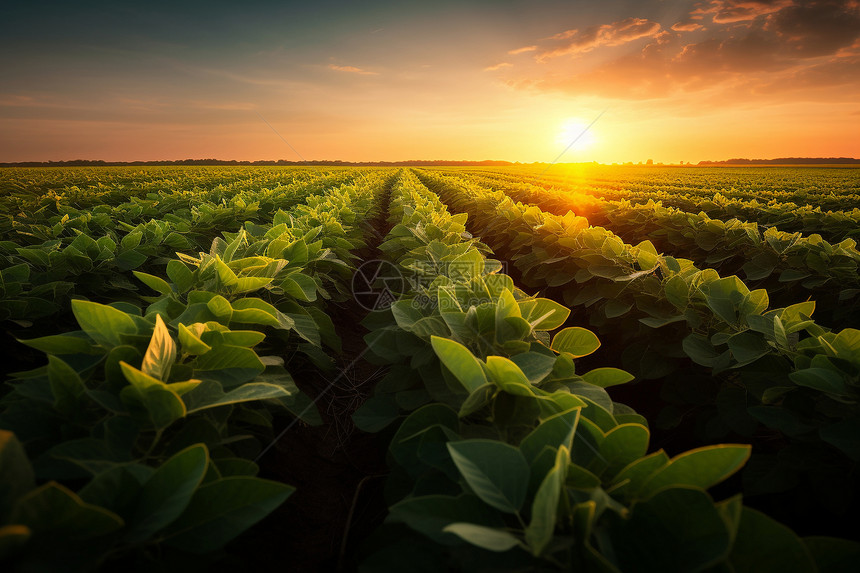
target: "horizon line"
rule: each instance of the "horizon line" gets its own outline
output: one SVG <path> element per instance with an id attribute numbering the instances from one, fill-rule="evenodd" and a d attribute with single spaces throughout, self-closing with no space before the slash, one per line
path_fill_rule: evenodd
<path id="1" fill-rule="evenodd" d="M 458 159 L 421 159 L 352 161 L 336 159 L 299 160 L 272 159 L 248 160 L 201 158 L 114 161 L 98 159 L 84 159 L 0 162 L 0 167 L 78 166 L 141 166 L 198 165 L 299 166 L 303 165 L 314 166 L 421 166 L 434 165 L 457 166 L 475 166 L 556 165 L 653 166 L 744 165 L 766 164 L 775 165 L 843 165 L 860 164 L 860 159 L 851 157 L 797 157 L 757 158 L 732 158 L 720 160 L 703 160 L 696 162 L 658 162 L 651 159 L 635 161 L 620 161 L 610 162 L 588 161 L 551 163 L 540 161 L 527 162 L 489 159 L 478 160 Z"/>

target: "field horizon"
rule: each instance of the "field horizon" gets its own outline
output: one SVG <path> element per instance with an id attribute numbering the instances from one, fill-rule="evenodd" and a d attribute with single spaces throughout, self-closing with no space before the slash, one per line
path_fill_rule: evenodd
<path id="1" fill-rule="evenodd" d="M 433 570 L 568 570 L 579 562 L 604 572 L 698 570 L 711 566 L 768 573 L 841 573 L 860 560 L 860 523 L 844 518 L 860 511 L 856 472 L 860 393 L 860 172 L 855 165 L 639 165 L 559 164 L 298 165 L 297 164 L 62 165 L 0 168 L 0 345 L 13 350 L 0 366 L 4 380 L 0 396 L 0 520 L 0 561 L 27 570 L 112 570 L 119 567 L 227 563 L 235 569 L 325 571 L 401 571 L 417 560 Z"/>
<path id="2" fill-rule="evenodd" d="M 293 160 L 243 160 L 210 158 L 113 161 L 97 159 L 83 159 L 35 161 L 0 162 L 0 167 L 81 166 L 182 166 L 242 166 L 359 166 L 378 167 L 487 166 L 543 166 L 552 167 L 596 165 L 606 167 L 613 166 L 624 167 L 637 166 L 694 167 L 705 167 L 722 166 L 726 167 L 771 166 L 775 167 L 860 166 L 860 158 L 848 157 L 783 157 L 768 159 L 757 159 L 735 158 L 723 160 L 703 160 L 696 163 L 664 163 L 651 160 L 604 163 L 597 161 L 569 162 L 525 162 L 490 159 L 471 160 L 433 159 L 346 161 L 337 159 Z"/>

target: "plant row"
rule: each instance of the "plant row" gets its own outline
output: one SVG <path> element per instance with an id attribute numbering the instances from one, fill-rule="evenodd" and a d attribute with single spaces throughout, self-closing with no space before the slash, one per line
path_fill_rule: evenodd
<path id="1" fill-rule="evenodd" d="M 586 219 L 572 215 L 556 216 L 512 200 L 501 192 L 492 192 L 461 179 L 421 173 L 421 178 L 456 212 L 467 213 L 473 222 L 472 230 L 514 267 L 526 287 L 542 289 L 546 296 L 567 302 L 583 320 L 586 316 L 621 357 L 621 364 L 642 379 L 662 379 L 661 392 L 670 404 L 661 423 L 667 427 L 681 423 L 684 409 L 695 411 L 701 437 L 712 440 L 732 434 L 748 439 L 768 435 L 774 450 L 755 459 L 755 470 L 743 476 L 750 481 L 750 492 L 804 491 L 810 483 L 832 482 L 832 488 L 816 490 L 812 497 L 837 514 L 856 502 L 858 491 L 853 477 L 860 455 L 856 440 L 860 422 L 857 400 L 860 395 L 860 331 L 850 328 L 833 333 L 811 319 L 816 304 L 812 301 L 770 310 L 767 290 L 751 290 L 736 276 L 721 277 L 714 269 L 697 269 L 690 261 L 659 255 L 649 240 L 632 247 L 604 228 L 589 226 Z"/>
<path id="2" fill-rule="evenodd" d="M 545 211 L 559 215 L 572 211 L 587 218 L 592 226 L 600 226 L 612 231 L 626 242 L 633 243 L 649 240 L 658 251 L 692 260 L 703 267 L 712 268 L 724 275 L 742 274 L 749 285 L 766 289 L 773 300 L 788 305 L 812 296 L 819 302 L 818 314 L 831 324 L 839 320 L 844 324 L 856 324 L 860 314 L 860 254 L 853 239 L 846 239 L 838 244 L 830 244 L 816 234 L 806 237 L 769 228 L 762 233 L 757 224 L 731 219 L 727 221 L 711 218 L 703 213 L 694 214 L 667 207 L 653 201 L 641 204 L 624 201 L 585 201 L 562 191 L 545 189 L 536 185 L 512 183 L 494 187 L 503 191 L 515 201 L 536 205 Z M 479 184 L 485 181 L 470 179 Z"/>
<path id="3" fill-rule="evenodd" d="M 213 553 L 274 510 L 294 491 L 289 485 L 258 478 L 254 459 L 271 435 L 273 415 L 287 411 L 309 423 L 319 423 L 319 414 L 291 377 L 284 360 L 298 351 L 323 368 L 331 366 L 328 351 L 338 351 L 340 343 L 323 301 L 343 298 L 354 261 L 368 231 L 362 222 L 374 216 L 387 177 L 381 172 L 361 186 L 332 189 L 287 212 L 278 212 L 269 225 L 248 225 L 213 242 L 209 251 L 170 260 L 163 277 L 136 271 L 135 276 L 154 295 L 140 297 L 140 305 L 119 301 L 106 305 L 80 299 L 70 302 L 80 330 L 22 341 L 47 355 L 48 365 L 14 375 L 0 408 L 0 557 L 15 570 L 90 570 L 102 566 L 183 563 L 184 556 Z"/>
<path id="4" fill-rule="evenodd" d="M 560 165 L 556 166 L 524 166 L 500 169 L 464 169 L 461 173 L 491 174 L 495 178 L 502 178 L 516 182 L 527 182 L 610 199 L 628 199 L 638 202 L 644 202 L 651 198 L 663 200 L 667 204 L 686 211 L 695 210 L 699 202 L 708 201 L 717 193 L 732 200 L 751 201 L 763 201 L 767 204 L 793 203 L 800 206 L 817 207 L 825 211 L 854 210 L 860 197 L 860 190 L 857 183 L 856 169 L 842 168 L 765 167 L 693 168 L 677 168 L 583 165 Z"/>
<path id="5" fill-rule="evenodd" d="M 406 173 L 392 191 L 392 215 L 400 217 L 381 248 L 408 279 L 390 310 L 372 313 L 365 322 L 372 329 L 365 339 L 376 360 L 392 367 L 387 377 L 377 385 L 374 396 L 354 415 L 357 424 L 367 430 L 393 432 L 388 454 L 392 469 L 386 488 L 390 517 L 368 544 L 362 571 L 382 571 L 403 569 L 499 571 L 504 570 L 687 571 L 708 569 L 818 571 L 836 570 L 854 560 L 860 545 L 831 538 L 799 538 L 787 528 L 743 504 L 739 495 L 717 502 L 706 491 L 738 470 L 749 456 L 749 445 L 724 444 L 696 449 L 671 457 L 661 450 L 650 452 L 648 423 L 628 406 L 614 402 L 604 388 L 629 382 L 633 377 L 620 369 L 603 367 L 580 373 L 575 361 L 596 351 L 601 343 L 591 331 L 577 326 L 556 331 L 566 320 L 570 310 L 549 299 L 530 297 L 516 287 L 509 276 L 498 273 L 499 263 L 484 257 L 485 248 L 464 231 L 465 215 L 450 215 L 438 197 Z"/>
<path id="6" fill-rule="evenodd" d="M 116 167 L 14 168 L 0 169 L 0 204 L 5 212 L 34 211 L 58 203 L 83 208 L 124 203 L 134 198 L 144 198 L 151 194 L 197 196 L 206 201 L 216 202 L 237 192 L 269 189 L 315 179 L 323 172 L 331 174 L 345 169 L 249 167 L 176 166 L 154 167 Z"/>
<path id="7" fill-rule="evenodd" d="M 211 242 L 224 231 L 235 231 L 243 225 L 249 232 L 260 233 L 266 230 L 258 224 L 283 215 L 283 211 L 301 203 L 310 196 L 353 179 L 357 174 L 344 171 L 333 175 L 322 174 L 313 180 L 278 186 L 272 189 L 242 190 L 211 202 L 200 194 L 177 191 L 163 192 L 111 206 L 103 205 L 90 209 L 80 209 L 64 203 L 43 207 L 38 212 L 8 216 L 11 226 L 4 241 L 0 241 L 0 318 L 29 322 L 55 314 L 67 306 L 71 296 L 78 295 L 114 300 L 135 296 L 138 287 L 130 272 L 135 269 L 163 273 L 164 266 L 176 251 L 187 252 L 208 248 Z"/>

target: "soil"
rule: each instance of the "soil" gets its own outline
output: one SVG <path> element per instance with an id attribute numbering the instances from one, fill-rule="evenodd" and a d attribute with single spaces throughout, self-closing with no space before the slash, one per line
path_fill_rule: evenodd
<path id="1" fill-rule="evenodd" d="M 323 420 L 319 427 L 298 423 L 289 428 L 270 451 L 258 462 L 261 468 L 260 477 L 280 481 L 296 487 L 295 493 L 278 509 L 231 544 L 230 552 L 241 558 L 242 566 L 249 570 L 284 570 L 308 572 L 355 571 L 357 566 L 354 555 L 361 542 L 381 524 L 387 513 L 383 490 L 388 469 L 384 459 L 388 445 L 385 435 L 366 434 L 353 426 L 351 415 L 371 394 L 375 384 L 385 373 L 386 369 L 369 363 L 363 357 L 366 347 L 363 337 L 367 331 L 359 324 L 368 312 L 351 300 L 327 308 L 342 342 L 342 353 L 336 357 L 337 368 L 327 375 L 312 367 L 291 372 L 299 388 L 315 401 Z M 383 258 L 378 246 L 389 230 L 387 219 L 390 188 L 382 196 L 379 216 L 370 222 L 371 232 L 368 247 L 356 253 L 361 262 Z M 292 421 L 285 418 L 274 431 L 278 436 Z"/>

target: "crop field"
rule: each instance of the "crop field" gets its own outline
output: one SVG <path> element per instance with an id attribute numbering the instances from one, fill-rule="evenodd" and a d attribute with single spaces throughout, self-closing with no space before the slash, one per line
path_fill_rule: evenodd
<path id="1" fill-rule="evenodd" d="M 4 571 L 194 571 L 226 566 L 248 570 L 353 571 L 839 572 L 857 569 L 860 550 L 860 169 L 843 167 L 685 167 L 567 165 L 505 167 L 153 167 L 5 168 L 0 171 L 0 311 L 4 351 L 0 414 L 0 560 Z"/>

